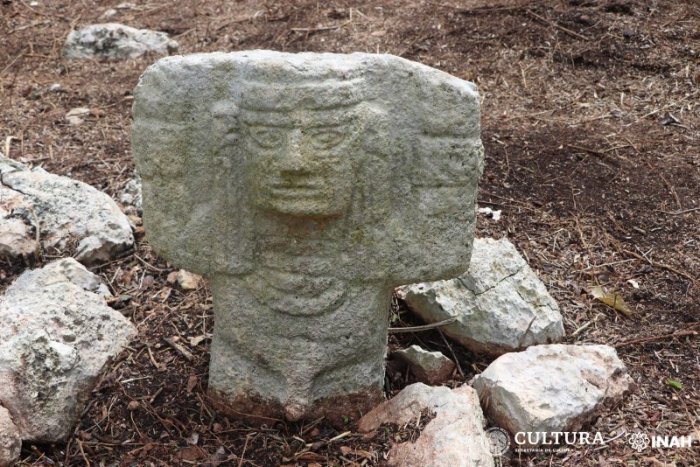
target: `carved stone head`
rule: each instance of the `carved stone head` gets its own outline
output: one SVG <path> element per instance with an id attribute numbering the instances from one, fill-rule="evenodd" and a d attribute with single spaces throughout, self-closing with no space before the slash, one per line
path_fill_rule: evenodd
<path id="1" fill-rule="evenodd" d="M 361 124 L 357 107 L 359 94 L 350 92 L 350 88 L 360 84 L 335 81 L 309 83 L 308 78 L 300 82 L 273 83 L 274 90 L 285 98 L 268 99 L 271 83 L 243 83 L 244 95 L 242 100 L 240 117 L 242 144 L 245 151 L 245 160 L 254 206 L 269 212 L 298 217 L 323 218 L 341 217 L 349 212 L 359 159 L 356 144 Z M 333 99 L 322 98 L 334 95 Z"/>
<path id="2" fill-rule="evenodd" d="M 254 268 L 254 247 L 261 233 L 283 232 L 275 223 L 294 224 L 311 229 L 335 226 L 339 254 L 347 258 L 345 275 L 379 279 L 397 284 L 433 278 L 446 278 L 463 272 L 470 259 L 476 189 L 483 162 L 479 130 L 479 100 L 473 85 L 431 68 L 388 55 L 287 54 L 265 51 L 168 56 L 146 70 L 135 92 L 133 142 L 137 168 L 143 178 L 145 221 L 149 242 L 171 262 L 205 275 L 246 273 Z"/>

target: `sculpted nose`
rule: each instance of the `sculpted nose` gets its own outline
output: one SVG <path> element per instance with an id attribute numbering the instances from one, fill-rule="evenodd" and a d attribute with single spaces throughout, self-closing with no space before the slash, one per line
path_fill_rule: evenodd
<path id="1" fill-rule="evenodd" d="M 296 129 L 290 133 L 287 146 L 281 162 L 281 169 L 282 173 L 305 173 L 309 170 L 302 146 L 301 145 L 301 130 Z"/>

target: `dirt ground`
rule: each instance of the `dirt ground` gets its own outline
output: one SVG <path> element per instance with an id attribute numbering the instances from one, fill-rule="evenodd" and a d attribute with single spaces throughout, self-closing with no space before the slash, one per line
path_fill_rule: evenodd
<path id="1" fill-rule="evenodd" d="M 581 465 L 700 466 L 700 448 L 632 450 L 621 433 L 700 436 L 700 10 L 697 0 L 506 0 L 266 1 L 150 1 L 118 9 L 112 21 L 164 31 L 179 41 L 182 53 L 263 48 L 286 51 L 381 52 L 416 60 L 478 84 L 483 102 L 483 141 L 487 152 L 478 205 L 503 211 L 499 222 L 480 215 L 477 234 L 508 238 L 519 247 L 561 306 L 569 343 L 602 343 L 615 346 L 639 388 L 585 429 L 620 438 L 603 447 L 575 447 L 563 453 L 508 454 L 502 465 Z M 109 283 L 117 299 L 111 304 L 135 322 L 141 335 L 108 369 L 95 390 L 74 434 L 64 444 L 23 446 L 22 465 L 219 465 L 250 466 L 295 465 L 383 465 L 390 442 L 418 437 L 420 428 L 410 427 L 367 438 L 349 429 L 337 432 L 321 420 L 303 424 L 276 423 L 259 429 L 215 414 L 206 398 L 208 352 L 212 322 L 211 296 L 206 286 L 187 293 L 165 282 L 173 268 L 151 251 L 138 228 L 138 251 L 95 270 Z M 120 62 L 68 61 L 61 57 L 62 42 L 73 27 L 102 22 L 99 15 L 120 1 L 2 0 L 0 8 L 0 150 L 11 158 L 85 181 L 115 197 L 134 172 L 130 144 L 132 91 L 141 73 L 157 56 Z M 490 360 L 447 343 L 435 331 L 390 336 L 393 348 L 418 343 L 456 357 L 465 376 L 456 372 L 451 384 L 456 386 L 486 368 Z M 599 284 L 620 294 L 634 311 L 629 318 L 592 299 L 587 291 Z M 27 266 L 0 263 L 0 292 Z M 394 393 L 413 379 L 399 369 L 388 372 L 387 392 Z M 68 125 L 64 115 L 73 107 L 90 107 L 91 114 L 83 125 Z M 394 326 L 417 323 L 397 300 L 393 307 Z M 174 336 L 187 352 L 179 352 L 164 340 Z M 53 83 L 61 84 L 61 92 L 48 91 Z M 56 258 L 46 251 L 42 262 Z"/>

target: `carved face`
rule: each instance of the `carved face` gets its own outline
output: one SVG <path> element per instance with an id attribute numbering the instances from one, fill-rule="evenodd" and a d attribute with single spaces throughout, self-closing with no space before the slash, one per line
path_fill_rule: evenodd
<path id="1" fill-rule="evenodd" d="M 290 112 L 248 111 L 244 114 L 244 136 L 247 153 L 248 166 L 255 204 L 260 208 L 277 213 L 301 217 L 339 217 L 347 211 L 351 201 L 357 155 L 353 151 L 357 132 L 356 117 L 349 109 L 333 110 L 307 110 Z"/>

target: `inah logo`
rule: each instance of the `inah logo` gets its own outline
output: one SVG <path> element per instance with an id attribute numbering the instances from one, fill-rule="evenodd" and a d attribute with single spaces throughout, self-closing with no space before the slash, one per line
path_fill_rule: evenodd
<path id="1" fill-rule="evenodd" d="M 629 435 L 627 439 L 629 443 L 633 449 L 640 453 L 649 446 L 650 440 L 646 434 L 641 432 L 637 432 Z"/>
<path id="2" fill-rule="evenodd" d="M 507 431 L 499 427 L 493 427 L 486 430 L 486 434 L 489 441 L 489 449 L 493 457 L 500 457 L 506 453 L 510 445 L 510 439 Z"/>
<path id="3" fill-rule="evenodd" d="M 692 448 L 693 444 L 693 440 L 692 436 L 655 436 L 657 435 L 651 437 L 651 443 L 652 447 L 657 448 Z"/>

